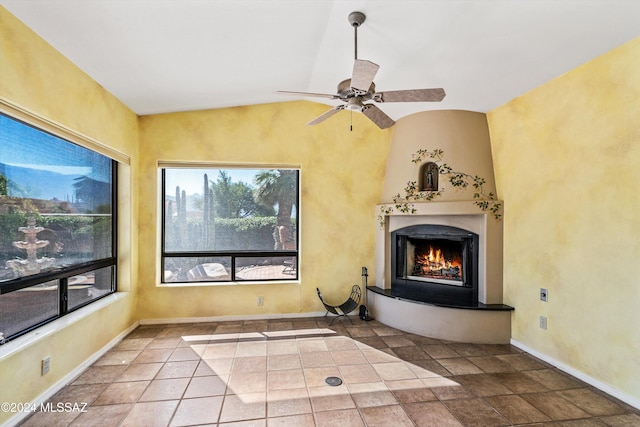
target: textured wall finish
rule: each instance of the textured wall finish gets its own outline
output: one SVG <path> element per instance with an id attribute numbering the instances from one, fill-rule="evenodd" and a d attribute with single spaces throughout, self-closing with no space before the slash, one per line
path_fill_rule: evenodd
<path id="1" fill-rule="evenodd" d="M 505 248 L 505 303 L 515 307 L 512 329 L 513 339 L 598 380 L 640 401 L 640 288 L 638 281 L 640 274 L 640 200 L 638 196 L 640 175 L 640 37 L 570 72 L 555 79 L 493 111 L 488 114 L 499 195 L 506 203 L 504 226 Z M 549 289 L 549 302 L 542 302 L 537 298 L 540 286 Z M 539 328 L 538 318 L 542 315 L 548 318 L 548 330 Z"/>
<path id="2" fill-rule="evenodd" d="M 60 124 L 73 131 L 81 133 L 134 160 L 137 150 L 137 117 L 121 103 L 0 6 L 0 97 L 15 105 L 25 108 L 40 117 Z M 115 301 L 69 325 L 68 319 L 58 321 L 57 325 L 65 325 L 15 352 L 16 341 L 2 345 L 0 360 L 0 402 L 30 402 L 66 376 L 135 322 L 135 292 L 121 294 Z M 135 291 L 136 271 L 134 258 L 136 237 L 130 232 L 137 228 L 132 198 L 127 198 L 120 207 L 122 216 L 120 232 L 125 232 L 119 243 L 119 261 L 124 268 L 119 273 L 121 289 Z M 130 167 L 120 166 L 125 168 L 120 185 L 123 197 L 131 195 Z M 40 376 L 40 363 L 44 356 L 51 356 L 51 373 Z M 0 412 L 0 425 L 16 414 Z"/>
<path id="3" fill-rule="evenodd" d="M 354 283 L 360 283 L 361 266 L 369 266 L 373 272 L 375 229 L 374 207 L 380 198 L 392 130 L 381 131 L 362 115 L 353 113 L 353 131 L 349 130 L 350 113 L 343 112 L 323 124 L 309 127 L 304 124 L 328 109 L 326 105 L 300 101 L 246 107 L 146 116 L 140 119 L 141 150 L 140 161 L 140 216 L 146 220 L 140 225 L 140 241 L 145 243 L 145 250 L 140 252 L 141 296 L 139 311 L 140 319 L 152 319 L 299 313 L 323 311 L 315 290 L 319 286 L 329 302 L 343 300 Z M 297 165 L 301 167 L 300 283 L 285 282 L 264 284 L 159 287 L 157 263 L 159 251 L 158 215 L 158 161 L 183 161 Z M 257 296 L 264 296 L 264 306 L 256 306 Z"/>

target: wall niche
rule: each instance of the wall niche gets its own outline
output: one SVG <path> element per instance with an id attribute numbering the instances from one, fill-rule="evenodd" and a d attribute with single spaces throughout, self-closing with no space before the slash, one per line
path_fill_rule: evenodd
<path id="1" fill-rule="evenodd" d="M 428 162 L 423 164 L 420 168 L 420 174 L 418 182 L 420 191 L 437 191 L 439 187 L 439 169 L 438 165 L 434 162 Z"/>

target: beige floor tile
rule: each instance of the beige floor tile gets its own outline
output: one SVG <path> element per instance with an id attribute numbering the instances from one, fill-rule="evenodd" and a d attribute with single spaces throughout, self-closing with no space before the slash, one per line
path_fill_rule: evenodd
<path id="1" fill-rule="evenodd" d="M 218 420 L 223 399 L 222 395 L 214 397 L 206 397 L 181 400 L 179 405 L 171 422 L 170 426 L 185 426 L 214 423 Z"/>
<path id="2" fill-rule="evenodd" d="M 108 384 L 102 383 L 97 384 L 68 385 L 53 396 L 49 401 L 53 403 L 65 403 L 69 402 L 74 403 L 90 404 L 107 388 Z"/>
<path id="3" fill-rule="evenodd" d="M 222 358 L 218 359 L 204 359 L 199 363 L 198 370 L 201 374 L 208 375 L 212 374 L 221 376 L 230 374 L 233 365 L 234 359 L 232 358 Z"/>
<path id="4" fill-rule="evenodd" d="M 497 357 L 492 355 L 488 356 L 469 357 L 466 359 L 481 369 L 484 373 L 496 373 L 513 372 L 514 368 L 509 364 L 503 361 Z"/>
<path id="5" fill-rule="evenodd" d="M 327 348 L 331 351 L 337 351 L 358 350 L 357 346 L 353 339 L 347 337 L 341 336 L 333 336 L 324 338 L 325 344 L 326 342 Z"/>
<path id="6" fill-rule="evenodd" d="M 267 352 L 267 341 L 247 342 L 242 342 L 242 341 L 238 343 L 235 356 L 238 357 L 264 356 L 266 356 Z"/>
<path id="7" fill-rule="evenodd" d="M 387 390 L 388 391 L 377 391 L 361 392 L 352 394 L 352 398 L 358 408 L 372 407 L 377 406 L 390 405 L 394 405 L 398 403 L 394 396 L 392 392 Z"/>
<path id="8" fill-rule="evenodd" d="M 362 364 L 360 365 L 344 365 L 339 367 L 343 381 L 348 384 L 363 383 L 372 383 L 381 381 L 381 378 L 372 365 L 366 364 Z"/>
<path id="9" fill-rule="evenodd" d="M 133 404 L 120 404 L 101 406 L 91 406 L 86 408 L 86 412 L 80 414 L 70 425 L 72 427 L 115 427 L 119 426 L 124 417 L 131 411 Z"/>
<path id="10" fill-rule="evenodd" d="M 458 357 L 460 358 L 453 358 L 439 359 L 438 362 L 446 369 L 454 375 L 480 374 L 484 372 L 475 365 L 464 358 Z"/>
<path id="11" fill-rule="evenodd" d="M 149 346 L 154 340 L 153 338 L 124 338 L 119 344 L 114 347 L 114 350 L 120 351 L 127 350 L 142 350 Z"/>
<path id="12" fill-rule="evenodd" d="M 437 398 L 433 392 L 428 388 L 423 385 L 414 387 L 410 386 L 400 387 L 396 388 L 395 389 L 396 385 L 391 385 L 390 387 L 393 394 L 397 401 L 402 404 L 410 403 L 423 402 L 437 400 Z"/>
<path id="13" fill-rule="evenodd" d="M 325 341 L 321 338 L 301 338 L 296 340 L 299 353 L 318 352 L 325 352 L 329 350 Z"/>
<path id="14" fill-rule="evenodd" d="M 127 365 L 131 363 L 139 356 L 142 351 L 140 350 L 111 350 L 99 359 L 93 366 L 116 365 Z"/>
<path id="15" fill-rule="evenodd" d="M 97 384 L 110 383 L 123 373 L 127 367 L 126 365 L 109 365 L 107 366 L 92 366 L 88 368 L 75 380 L 71 383 L 74 385 Z"/>
<path id="16" fill-rule="evenodd" d="M 483 399 L 494 408 L 504 417 L 514 424 L 525 424 L 551 421 L 551 419 L 519 396 L 513 395 L 507 395 L 503 396 L 492 396 L 486 397 Z"/>
<path id="17" fill-rule="evenodd" d="M 198 377 L 193 377 L 190 381 L 183 398 L 191 398 L 224 395 L 226 391 L 228 379 L 226 377 L 214 376 L 202 376 Z"/>
<path id="18" fill-rule="evenodd" d="M 305 376 L 307 387 L 327 387 L 325 380 L 329 376 L 341 377 L 341 374 L 337 366 L 333 367 L 329 367 L 309 368 L 302 369 Z"/>
<path id="19" fill-rule="evenodd" d="M 303 414 L 307 413 L 311 413 L 311 405 L 309 396 L 306 388 L 300 388 L 296 389 L 276 390 L 269 390 L 267 393 L 267 414 L 269 418 Z"/>
<path id="20" fill-rule="evenodd" d="M 191 346 L 187 347 L 183 347 L 177 348 L 173 351 L 168 360 L 169 362 L 178 361 L 187 361 L 200 360 L 202 354 L 206 346 L 201 346 L 201 351 L 199 352 L 193 348 L 195 346 Z"/>
<path id="21" fill-rule="evenodd" d="M 283 340 L 269 341 L 267 344 L 267 352 L 269 356 L 273 355 L 294 354 L 298 355 L 298 349 L 296 340 Z"/>
<path id="22" fill-rule="evenodd" d="M 267 375 L 266 372 L 252 372 L 250 373 L 232 373 L 229 377 L 228 388 L 231 393 L 238 394 L 243 393 L 266 392 L 266 379 Z"/>
<path id="23" fill-rule="evenodd" d="M 158 426 L 167 426 L 178 404 L 179 400 L 170 400 L 172 401 L 154 402 L 143 402 L 135 404 L 127 416 L 122 422 L 121 427 Z"/>
<path id="24" fill-rule="evenodd" d="M 224 423 L 213 425 L 209 425 L 197 426 L 200 427 L 267 427 L 267 419 L 257 419 L 255 420 L 250 420 L 234 422 Z"/>
<path id="25" fill-rule="evenodd" d="M 150 381 L 137 381 L 133 382 L 123 382 L 110 384 L 100 396 L 93 402 L 93 406 L 107 405 L 123 403 L 133 403 L 137 401 L 150 383 Z"/>
<path id="26" fill-rule="evenodd" d="M 302 365 L 305 368 L 321 367 L 330 366 L 335 366 L 336 364 L 331 355 L 331 352 L 327 351 L 315 351 L 311 352 L 301 352 L 300 354 Z"/>
<path id="27" fill-rule="evenodd" d="M 504 395 L 509 394 L 513 394 L 513 391 L 506 386 L 496 377 L 490 374 L 479 374 L 475 375 L 464 375 L 456 377 L 456 381 L 460 383 L 470 390 L 478 396 Z"/>
<path id="28" fill-rule="evenodd" d="M 372 364 L 381 363 L 391 363 L 400 361 L 396 356 L 386 353 L 376 349 L 371 348 L 369 349 L 363 349 L 362 353 L 368 361 L 368 362 Z"/>
<path id="29" fill-rule="evenodd" d="M 584 386 L 583 383 L 555 369 L 544 369 L 540 370 L 523 371 L 523 373 L 528 376 L 537 381 L 546 387 L 551 390 L 562 390 L 580 388 Z"/>
<path id="30" fill-rule="evenodd" d="M 354 350 L 343 350 L 331 351 L 331 355 L 333 359 L 337 365 L 346 365 L 363 364 L 368 363 L 368 361 L 360 349 L 356 349 Z"/>
<path id="31" fill-rule="evenodd" d="M 367 427 L 388 427 L 391 419 L 394 427 L 414 426 L 414 424 L 405 412 L 400 405 L 392 405 L 390 406 L 386 406 L 363 408 L 360 411 L 366 423 Z"/>
<path id="32" fill-rule="evenodd" d="M 302 369 L 294 369 L 290 370 L 269 371 L 267 375 L 267 390 L 271 391 L 271 390 L 294 389 L 307 387 L 306 386 L 305 378 Z"/>
<path id="33" fill-rule="evenodd" d="M 392 363 L 380 363 L 372 364 L 372 366 L 380 377 L 381 378 L 386 381 L 393 381 L 398 380 L 413 379 L 418 377 L 410 370 L 405 362 L 394 362 Z"/>
<path id="34" fill-rule="evenodd" d="M 171 362 L 167 362 L 159 371 L 156 377 L 158 379 L 178 378 L 191 377 L 194 373 L 197 367 L 198 367 L 199 361 L 195 360 L 196 361 Z"/>
<path id="35" fill-rule="evenodd" d="M 339 387 L 317 387 L 309 388 L 309 392 L 314 412 L 354 408 L 356 407 L 354 402 L 346 387 L 343 385 Z"/>
<path id="36" fill-rule="evenodd" d="M 262 418 L 266 417 L 266 393 L 262 392 L 263 393 L 246 393 L 229 395 L 225 396 L 224 402 L 222 408 L 220 418 L 220 422 L 226 422 L 248 420 Z"/>
<path id="37" fill-rule="evenodd" d="M 180 344 L 181 340 L 180 338 L 154 338 L 145 348 L 152 349 L 175 349 Z"/>
<path id="38" fill-rule="evenodd" d="M 448 346 L 440 344 L 430 345 L 422 346 L 421 349 L 425 351 L 429 356 L 435 359 L 454 358 L 460 357 L 460 355 L 454 350 Z"/>
<path id="39" fill-rule="evenodd" d="M 539 393 L 527 394 L 520 396 L 553 420 L 567 420 L 584 418 L 588 418 L 589 414 L 567 400 L 555 392 L 549 393 Z"/>
<path id="40" fill-rule="evenodd" d="M 602 394 L 586 388 L 559 391 L 556 393 L 581 409 L 593 416 L 602 416 L 623 414 L 625 412 L 624 408 L 612 400 L 603 396 Z"/>
<path id="41" fill-rule="evenodd" d="M 267 369 L 267 356 L 248 356 L 246 357 L 236 357 L 232 366 L 231 372 L 234 373 L 261 372 L 268 370 Z"/>
<path id="42" fill-rule="evenodd" d="M 452 414 L 466 426 L 487 426 L 495 427 L 512 425 L 511 423 L 480 399 L 459 399 L 443 402 Z"/>
<path id="43" fill-rule="evenodd" d="M 153 379 L 157 374 L 164 364 L 161 363 L 137 363 L 128 366 L 114 381 L 119 382 L 141 381 Z"/>
<path id="44" fill-rule="evenodd" d="M 339 410 L 324 412 L 318 412 L 315 414 L 317 427 L 364 427 L 365 425 L 358 410 L 354 409 L 342 409 L 344 410 Z"/>
<path id="45" fill-rule="evenodd" d="M 231 343 L 214 343 L 206 345 L 205 349 L 202 355 L 202 359 L 225 359 L 232 358 L 236 355 L 237 342 Z"/>
<path id="46" fill-rule="evenodd" d="M 177 378 L 173 379 L 159 379 L 151 381 L 150 383 L 138 401 L 148 401 L 171 400 L 181 399 L 183 396 L 188 384 L 189 384 L 190 378 Z"/>
<path id="47" fill-rule="evenodd" d="M 144 349 L 138 356 L 135 360 L 135 363 L 146 363 L 163 362 L 167 361 L 173 351 L 172 349 Z"/>
<path id="48" fill-rule="evenodd" d="M 413 403 L 404 405 L 403 407 L 407 414 L 413 421 L 417 427 L 464 427 L 441 402 L 422 402 L 420 403 Z"/>
<path id="49" fill-rule="evenodd" d="M 267 370 L 271 371 L 278 370 L 298 369 L 302 367 L 300 357 L 300 356 L 297 352 L 293 354 L 275 354 L 267 356 Z"/>
<path id="50" fill-rule="evenodd" d="M 268 423 L 268 427 L 316 427 L 313 416 L 312 414 L 302 414 L 300 415 L 287 416 L 283 417 L 269 418 Z M 220 427 L 227 427 L 227 424 L 220 424 Z"/>
<path id="51" fill-rule="evenodd" d="M 388 347 L 392 348 L 399 347 L 408 347 L 415 346 L 415 343 L 403 335 L 391 335 L 389 336 L 382 336 L 382 340 L 386 343 Z"/>

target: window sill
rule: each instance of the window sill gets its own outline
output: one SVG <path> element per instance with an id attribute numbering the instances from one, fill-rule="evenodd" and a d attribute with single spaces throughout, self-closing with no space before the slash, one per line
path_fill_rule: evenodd
<path id="1" fill-rule="evenodd" d="M 22 351 L 49 336 L 81 320 L 115 302 L 126 297 L 128 292 L 116 292 L 62 317 L 40 327 L 0 346 L 0 362 Z"/>
<path id="2" fill-rule="evenodd" d="M 227 282 L 192 282 L 170 283 L 160 283 L 156 285 L 156 287 L 163 288 L 175 288 L 198 287 L 208 287 L 231 286 L 261 285 L 301 285 L 301 280 L 292 280 L 284 281 L 274 280 L 272 281 L 249 281 Z"/>

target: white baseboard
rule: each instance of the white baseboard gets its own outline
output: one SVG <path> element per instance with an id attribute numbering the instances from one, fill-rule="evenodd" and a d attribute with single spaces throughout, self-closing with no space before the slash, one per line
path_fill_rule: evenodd
<path id="1" fill-rule="evenodd" d="M 41 404 L 44 403 L 88 368 L 107 352 L 116 345 L 129 334 L 138 327 L 139 322 L 135 322 L 87 359 L 55 383 L 31 402 L 30 407 L 40 407 Z M 32 413 L 25 412 L 23 413 L 18 413 L 3 424 L 2 427 L 12 427 L 17 425 Z"/>
<path id="2" fill-rule="evenodd" d="M 228 321 L 253 320 L 264 320 L 277 319 L 296 318 L 319 317 L 323 317 L 326 312 L 308 312 L 304 313 L 274 314 L 242 315 L 216 316 L 208 317 L 178 318 L 142 319 L 138 322 L 142 325 L 177 324 L 190 323 L 202 323 Z"/>
<path id="3" fill-rule="evenodd" d="M 567 373 L 596 388 L 637 409 L 640 409 L 640 400 L 623 392 L 584 373 L 575 369 L 570 366 L 515 340 L 511 339 L 511 344 L 520 349 L 542 360 Z"/>

